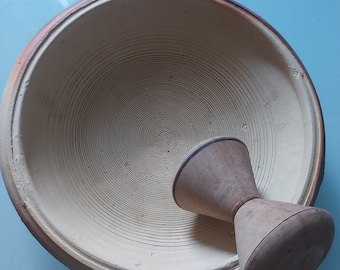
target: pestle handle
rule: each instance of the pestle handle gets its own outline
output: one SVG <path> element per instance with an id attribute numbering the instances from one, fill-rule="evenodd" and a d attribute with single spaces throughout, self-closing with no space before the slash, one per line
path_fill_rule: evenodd
<path id="1" fill-rule="evenodd" d="M 237 211 L 244 203 L 252 199 L 260 197 L 256 186 L 247 148 L 244 143 L 237 139 L 224 137 L 215 137 L 204 141 L 195 147 L 189 154 L 180 167 L 174 181 L 173 192 L 176 203 L 183 209 L 227 221 L 232 222 Z"/>

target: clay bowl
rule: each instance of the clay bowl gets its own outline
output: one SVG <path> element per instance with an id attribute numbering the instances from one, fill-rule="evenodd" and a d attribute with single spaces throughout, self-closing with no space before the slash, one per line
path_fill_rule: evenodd
<path id="1" fill-rule="evenodd" d="M 322 116 L 316 94 L 306 71 L 290 47 L 268 24 L 238 4 L 229 1 L 181 0 L 128 0 L 102 1 L 82 1 L 67 10 L 51 22 L 33 39 L 19 59 L 9 79 L 2 102 L 1 113 L 1 170 L 10 196 L 20 216 L 32 233 L 54 256 L 73 269 L 234 269 L 238 268 L 233 229 L 231 224 L 182 211 L 172 199 L 172 182 L 179 165 L 190 149 L 199 142 L 214 135 L 240 138 L 248 146 L 258 189 L 264 198 L 309 205 L 313 202 L 321 180 L 324 157 L 324 140 Z"/>

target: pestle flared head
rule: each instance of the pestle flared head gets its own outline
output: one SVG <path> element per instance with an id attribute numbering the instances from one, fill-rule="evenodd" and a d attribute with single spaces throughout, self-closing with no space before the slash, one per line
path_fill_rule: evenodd
<path id="1" fill-rule="evenodd" d="M 320 264 L 326 256 L 331 246 L 334 235 L 334 226 L 332 218 L 326 211 L 322 209 L 281 202 L 258 199 L 254 199 L 244 204 L 237 213 L 234 220 L 236 241 L 237 249 L 239 258 L 240 268 L 247 270 L 264 270 L 268 269 L 277 270 L 315 270 Z"/>
<path id="2" fill-rule="evenodd" d="M 217 137 L 206 140 L 195 147 L 182 164 L 174 180 L 173 195 L 176 202 L 181 208 L 193 212 L 217 218 L 226 221 L 234 222 L 235 228 L 236 243 L 241 270 L 265 270 L 269 269 L 276 270 L 312 270 L 318 267 L 327 254 L 332 244 L 334 236 L 334 223 L 328 212 L 322 209 L 282 202 L 272 201 L 262 199 L 257 191 L 248 151 L 244 143 L 235 138 Z"/>

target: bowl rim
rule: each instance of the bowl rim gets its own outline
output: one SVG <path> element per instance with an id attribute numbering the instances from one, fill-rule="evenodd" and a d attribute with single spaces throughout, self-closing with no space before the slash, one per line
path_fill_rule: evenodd
<path id="1" fill-rule="evenodd" d="M 73 16 L 77 16 L 80 11 L 93 5 L 98 5 L 107 1 L 105 0 L 83 0 L 67 8 L 53 19 L 41 29 L 25 48 L 17 60 L 7 81 L 2 99 L 0 110 L 0 116 L 2 120 L 0 123 L 0 167 L 6 189 L 13 204 L 22 221 L 37 240 L 57 259 L 72 269 L 86 269 L 99 268 L 106 269 L 107 265 L 103 262 L 91 260 L 89 255 L 72 246 L 65 247 L 60 245 L 55 241 L 58 237 L 53 232 L 47 233 L 48 229 L 48 224 L 41 221 L 36 215 L 32 214 L 30 207 L 25 201 L 15 184 L 14 179 L 18 178 L 13 155 L 13 145 L 15 142 L 12 137 L 12 130 L 14 111 L 17 105 L 18 91 L 28 67 L 35 56 L 44 43 L 65 21 Z M 228 8 L 244 17 L 261 28 L 271 32 L 288 51 L 304 73 L 305 81 L 308 83 L 306 88 L 310 90 L 311 100 L 316 113 L 313 117 L 316 124 L 315 131 L 315 137 L 317 140 L 315 152 L 314 169 L 311 175 L 312 180 L 309 189 L 306 193 L 308 196 L 303 204 L 308 205 L 313 205 L 323 179 L 325 159 L 325 136 L 323 116 L 319 99 L 311 79 L 305 67 L 299 57 L 285 39 L 266 21 L 260 16 L 246 7 L 232 0 L 208 0 L 219 3 L 222 7 Z"/>

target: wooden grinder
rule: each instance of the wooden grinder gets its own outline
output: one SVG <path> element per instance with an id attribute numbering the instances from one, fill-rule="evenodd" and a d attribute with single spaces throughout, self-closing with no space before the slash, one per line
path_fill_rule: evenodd
<path id="1" fill-rule="evenodd" d="M 255 182 L 248 151 L 245 145 L 239 140 L 232 138 L 219 137 L 206 140 L 194 148 L 181 166 L 174 180 L 173 195 L 176 202 L 183 209 L 234 223 L 237 249 L 241 270 L 311 270 L 316 269 L 328 253 L 334 237 L 334 224 L 330 215 L 324 210 L 317 208 L 276 201 L 271 201 L 260 198 Z"/>

